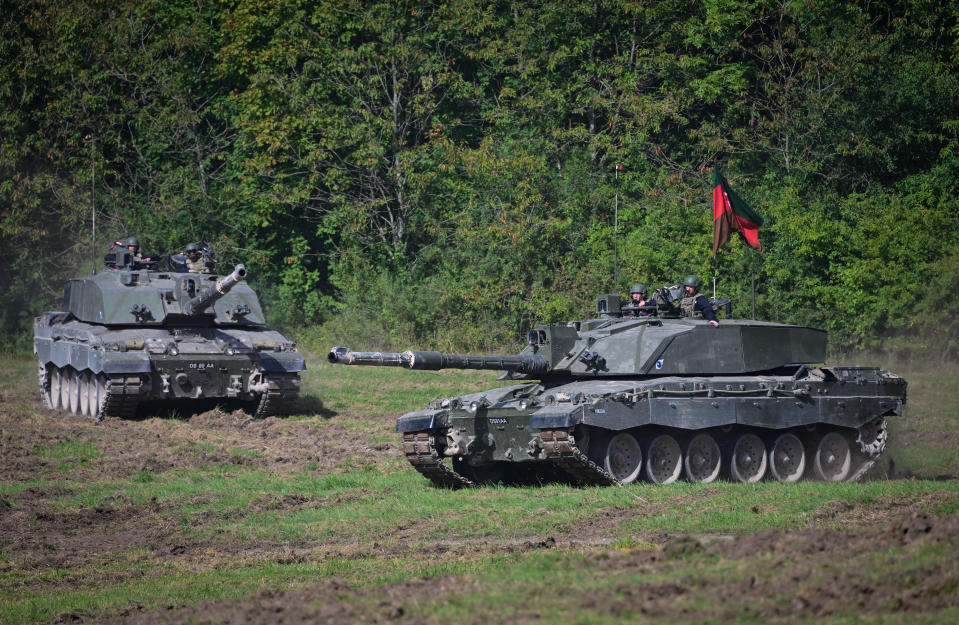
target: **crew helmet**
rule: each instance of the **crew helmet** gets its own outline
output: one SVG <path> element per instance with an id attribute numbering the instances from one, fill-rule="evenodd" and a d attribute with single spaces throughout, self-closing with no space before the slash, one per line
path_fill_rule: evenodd
<path id="1" fill-rule="evenodd" d="M 200 245 L 195 242 L 191 242 L 184 247 L 184 252 L 188 254 L 195 253 L 200 253 Z"/>
<path id="2" fill-rule="evenodd" d="M 630 293 L 631 295 L 637 293 L 645 295 L 647 291 L 646 285 L 642 283 L 637 283 L 632 286 Z"/>
<path id="3" fill-rule="evenodd" d="M 125 247 L 134 247 L 139 249 L 139 243 L 138 238 L 134 236 L 130 236 L 125 239 L 123 243 Z"/>
<path id="4" fill-rule="evenodd" d="M 695 289 L 699 289 L 701 282 L 699 278 L 695 274 L 690 274 L 685 278 L 684 285 L 685 286 L 693 287 Z"/>

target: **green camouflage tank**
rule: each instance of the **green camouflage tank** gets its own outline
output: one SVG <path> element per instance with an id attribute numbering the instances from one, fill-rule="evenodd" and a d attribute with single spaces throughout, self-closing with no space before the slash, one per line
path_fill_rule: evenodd
<path id="1" fill-rule="evenodd" d="M 245 403 L 256 417 L 288 413 L 299 389 L 299 372 L 305 369 L 305 361 L 292 342 L 276 331 L 267 328 L 257 296 L 245 281 L 247 270 L 240 264 L 227 276 L 139 268 L 133 263 L 65 283 L 63 311 L 44 313 L 35 319 L 34 350 L 38 357 L 41 396 L 46 407 L 99 419 L 106 416 L 129 417 L 135 415 L 139 405 L 146 401 L 236 400 Z"/>
<path id="2" fill-rule="evenodd" d="M 681 479 L 692 482 L 776 480 L 789 483 L 805 478 L 833 481 L 856 480 L 877 461 L 886 444 L 886 418 L 901 415 L 906 396 L 906 380 L 874 366 L 825 366 L 827 333 L 813 328 L 760 321 L 723 319 L 715 329 L 706 321 L 683 317 L 668 303 L 636 310 L 621 306 L 617 294 L 598 297 L 596 318 L 536 327 L 528 332 L 526 347 L 517 355 L 469 355 L 410 350 L 402 353 L 353 352 L 339 346 L 331 349 L 329 362 L 435 370 L 446 368 L 504 370 L 502 378 L 517 380 L 518 384 L 465 395 L 434 400 L 426 409 L 404 414 L 397 423 L 405 454 L 414 468 L 438 485 L 457 487 L 500 481 L 526 481 L 557 477 L 598 485 L 624 484 L 640 480 L 666 484 Z M 660 302 L 678 296 L 679 288 L 662 290 Z"/>

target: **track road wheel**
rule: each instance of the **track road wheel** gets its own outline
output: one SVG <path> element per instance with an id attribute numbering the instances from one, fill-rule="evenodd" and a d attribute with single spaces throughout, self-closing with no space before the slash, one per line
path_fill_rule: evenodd
<path id="1" fill-rule="evenodd" d="M 679 444 L 673 436 L 666 434 L 661 434 L 652 439 L 649 445 L 646 456 L 646 475 L 651 482 L 659 484 L 669 484 L 676 481 L 681 473 L 683 465 L 683 455 Z"/>
<path id="2" fill-rule="evenodd" d="M 736 482 L 752 483 L 761 481 L 765 475 L 768 463 L 766 449 L 762 440 L 758 435 L 751 433 L 740 434 L 735 442 L 729 462 L 730 478 Z"/>
<path id="3" fill-rule="evenodd" d="M 72 415 L 76 415 L 79 414 L 80 391 L 80 373 L 74 369 L 70 368 L 69 371 L 69 410 Z"/>
<path id="4" fill-rule="evenodd" d="M 59 410 L 62 405 L 61 399 L 63 379 L 61 369 L 51 365 L 50 374 L 50 394 L 51 408 L 54 410 Z"/>
<path id="5" fill-rule="evenodd" d="M 603 464 L 606 471 L 623 484 L 635 481 L 639 475 L 642 467 L 642 453 L 639 443 L 632 434 L 625 432 L 620 432 L 611 437 L 606 447 Z"/>
<path id="6" fill-rule="evenodd" d="M 705 433 L 701 433 L 692 437 L 688 442 L 684 456 L 683 464 L 686 480 L 695 483 L 709 483 L 715 481 L 720 474 L 722 458 L 720 447 L 712 435 Z"/>
<path id="7" fill-rule="evenodd" d="M 58 368 L 58 385 L 60 390 L 59 397 L 59 403 L 58 407 L 62 410 L 68 411 L 70 402 L 70 377 L 72 370 L 68 367 Z"/>
<path id="8" fill-rule="evenodd" d="M 91 416 L 91 388 L 92 377 L 91 372 L 85 370 L 78 373 L 79 413 L 85 416 Z"/>
<path id="9" fill-rule="evenodd" d="M 785 433 L 778 436 L 774 441 L 770 450 L 769 471 L 773 478 L 780 482 L 789 483 L 799 481 L 802 477 L 806 467 L 805 452 L 802 441 L 793 433 Z"/>
<path id="10" fill-rule="evenodd" d="M 846 480 L 850 475 L 852 463 L 850 446 L 847 438 L 838 432 L 834 431 L 825 434 L 818 442 L 813 460 L 813 474 L 818 480 L 838 482 Z"/>

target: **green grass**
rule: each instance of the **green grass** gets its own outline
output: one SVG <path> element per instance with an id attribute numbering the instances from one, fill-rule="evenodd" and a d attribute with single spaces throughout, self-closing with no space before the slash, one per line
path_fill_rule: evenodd
<path id="1" fill-rule="evenodd" d="M 91 508 L 136 506 L 146 522 L 174 531 L 170 543 L 210 551 L 209 561 L 200 554 L 179 559 L 154 546 L 103 551 L 62 568 L 13 561 L 12 550 L 0 552 L 0 624 L 44 622 L 68 613 L 103 619 L 137 605 L 150 609 L 217 599 L 243 600 L 263 589 L 297 590 L 337 577 L 358 588 L 444 576 L 455 592 L 421 593 L 404 604 L 407 620 L 436 624 L 464 620 L 575 623 L 680 622 L 678 609 L 703 616 L 695 622 L 724 622 L 710 611 L 717 594 L 696 592 L 762 576 L 801 590 L 807 582 L 788 581 L 800 559 L 772 553 L 732 560 L 706 555 L 695 548 L 698 538 L 748 535 L 765 530 L 849 530 L 850 521 L 899 505 L 888 515 L 918 512 L 939 515 L 959 513 L 959 480 L 882 479 L 858 484 L 793 484 L 631 485 L 623 488 L 497 487 L 451 491 L 433 487 L 400 457 L 347 459 L 330 470 L 315 461 L 269 468 L 244 460 L 264 460 L 265 454 L 239 445 L 220 431 L 203 432 L 215 441 L 175 440 L 170 449 L 199 459 L 195 468 L 152 472 L 143 468 L 122 479 L 110 474 L 75 476 L 68 471 L 84 463 L 111 461 L 96 437 L 110 435 L 104 427 L 84 425 L 84 440 L 38 444 L 27 450 L 66 471 L 17 482 L 0 475 L 0 495 L 13 501 L 26 489 L 52 492 L 30 500 L 47 514 L 70 514 Z M 326 437 L 339 426 L 374 443 L 399 441 L 392 429 L 396 414 L 423 408 L 429 399 L 477 391 L 497 385 L 495 372 L 427 372 L 328 365 L 314 357 L 303 380 L 302 395 L 317 398 L 316 412 L 295 417 Z M 959 431 L 959 375 L 933 368 L 912 370 L 890 367 L 910 380 L 910 399 L 903 417 L 890 421 L 890 452 L 898 468 L 930 477 L 959 474 L 959 450 L 948 442 L 915 434 Z M 852 564 L 867 583 L 895 575 L 921 583 L 928 571 L 954 568 L 955 545 L 930 542 L 856 555 Z M 32 360 L 0 359 L 0 394 L 12 400 L 1 410 L 7 441 L 26 411 L 38 411 Z M 942 623 L 959 621 L 957 609 L 946 607 L 927 613 L 861 615 L 851 611 L 814 618 L 825 623 Z M 668 618 L 638 612 L 630 590 L 659 584 L 685 585 L 690 591 L 675 598 L 676 611 Z M 656 551 L 666 536 L 690 536 L 691 550 L 675 549 L 656 565 L 620 566 L 617 559 Z M 361 620 L 383 619 L 380 595 L 343 595 L 336 600 L 350 604 Z M 288 544 L 303 551 L 303 562 L 277 559 L 277 552 Z M 730 597 L 727 608 L 745 608 L 758 597 Z M 767 623 L 768 617 L 743 611 L 734 621 Z M 555 549 L 525 549 L 549 536 L 556 540 Z M 211 453 L 228 461 L 204 465 L 200 460 Z M 920 440 L 908 446 L 897 445 L 897 436 Z M 955 596 L 954 581 L 936 591 Z M 78 526 L 68 537 L 82 537 L 90 529 Z M 585 600 L 594 594 L 604 599 L 593 607 Z M 788 607 L 791 595 L 770 597 Z M 609 610 L 619 600 L 623 612 Z"/>
<path id="2" fill-rule="evenodd" d="M 35 455 L 45 459 L 59 459 L 86 460 L 98 458 L 100 454 L 99 450 L 92 444 L 87 442 L 75 442 L 70 441 L 58 443 L 50 446 L 37 446 L 34 450 Z"/>
<path id="3" fill-rule="evenodd" d="M 510 381 L 497 381 L 498 373 L 490 371 L 443 370 L 434 372 L 409 370 L 399 368 L 334 365 L 315 359 L 310 359 L 311 375 L 304 377 L 300 393 L 313 395 L 320 398 L 325 409 L 335 412 L 347 412 L 352 415 L 376 415 L 390 413 L 402 413 L 423 408 L 430 399 L 455 396 L 498 386 L 504 386 L 517 383 Z"/>

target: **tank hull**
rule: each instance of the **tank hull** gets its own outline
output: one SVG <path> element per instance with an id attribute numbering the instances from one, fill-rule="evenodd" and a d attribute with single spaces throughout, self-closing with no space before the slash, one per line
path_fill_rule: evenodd
<path id="1" fill-rule="evenodd" d="M 874 367 L 796 367 L 758 375 L 712 376 L 675 376 L 559 381 L 517 385 L 433 402 L 428 409 L 402 415 L 395 429 L 404 435 L 404 450 L 411 464 L 436 483 L 455 487 L 496 480 L 507 474 L 521 478 L 542 473 L 545 468 L 586 484 L 616 484 L 645 480 L 664 484 L 681 479 L 697 482 L 726 478 L 735 481 L 818 479 L 840 481 L 858 479 L 879 457 L 885 445 L 885 418 L 901 415 L 907 387 L 904 379 Z"/>
<path id="2" fill-rule="evenodd" d="M 298 392 L 300 371 L 305 369 L 304 358 L 281 333 L 256 326 L 226 327 L 180 325 L 176 327 L 130 327 L 97 325 L 76 320 L 69 313 L 49 312 L 35 319 L 34 350 L 38 358 L 38 375 L 42 398 L 46 407 L 84 415 L 99 420 L 106 416 L 133 416 L 142 402 L 211 399 L 247 401 L 257 417 L 288 413 Z"/>

